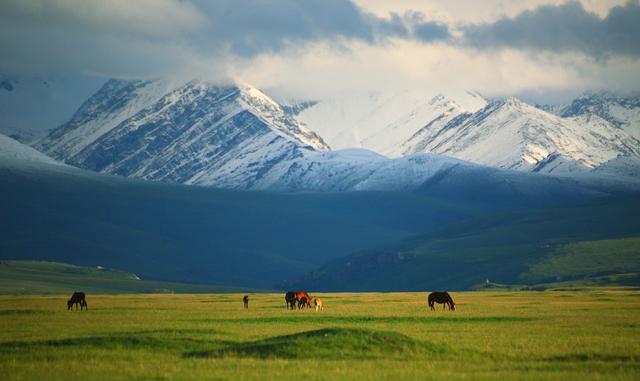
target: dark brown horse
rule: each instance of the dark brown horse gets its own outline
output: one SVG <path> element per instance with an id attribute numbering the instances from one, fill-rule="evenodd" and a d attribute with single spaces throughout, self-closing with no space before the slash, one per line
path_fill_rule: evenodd
<path id="1" fill-rule="evenodd" d="M 88 310 L 88 306 L 86 301 L 86 297 L 84 292 L 74 292 L 70 299 L 69 299 L 67 303 L 68 309 L 70 311 L 75 303 L 76 309 L 77 311 L 79 303 L 81 311 L 84 308 Z"/>
<path id="2" fill-rule="evenodd" d="M 243 300 L 243 304 L 245 309 L 248 309 L 249 305 L 249 297 L 248 295 L 244 295 Z"/>
<path id="3" fill-rule="evenodd" d="M 295 309 L 296 303 L 296 299 L 295 295 L 296 293 L 292 291 L 288 291 L 285 296 L 285 300 L 287 307 L 287 309 Z"/>
<path id="4" fill-rule="evenodd" d="M 439 291 L 429 293 L 428 298 L 428 304 L 431 310 L 435 310 L 434 303 L 443 304 L 443 310 L 447 305 L 450 310 L 455 310 L 455 304 L 449 293 L 445 291 L 441 292 Z"/>

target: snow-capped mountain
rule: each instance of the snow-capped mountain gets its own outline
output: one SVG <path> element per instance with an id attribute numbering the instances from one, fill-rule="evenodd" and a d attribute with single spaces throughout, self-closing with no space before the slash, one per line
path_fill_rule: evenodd
<path id="1" fill-rule="evenodd" d="M 558 115 L 568 117 L 587 115 L 596 115 L 606 120 L 615 126 L 621 128 L 630 135 L 640 140 L 640 96 L 630 97 L 619 96 L 608 92 L 600 92 L 598 93 L 589 93 L 577 98 L 567 105 L 559 107 L 555 111 Z"/>
<path id="2" fill-rule="evenodd" d="M 314 102 L 286 102 L 284 106 L 247 84 L 221 86 L 195 80 L 188 82 L 110 80 L 82 105 L 70 121 L 62 125 L 38 143 L 37 148 L 57 159 L 84 169 L 142 179 L 243 189 L 301 190 L 387 190 L 416 189 L 436 175 L 454 167 L 456 172 L 474 165 L 565 176 L 602 175 L 618 175 L 632 180 L 640 158 L 640 141 L 625 131 L 624 126 L 634 126 L 631 111 L 624 113 L 613 106 L 594 108 L 595 100 L 581 102 L 585 107 L 561 108 L 566 116 L 557 115 L 513 98 L 489 102 L 472 91 L 427 96 L 424 92 L 342 94 L 331 99 Z M 633 102 L 626 101 L 624 110 L 632 110 Z M 615 123 L 600 116 L 617 116 Z M 342 151 L 328 153 L 329 145 Z"/>
<path id="3" fill-rule="evenodd" d="M 333 149 L 365 148 L 390 157 L 402 156 L 402 144 L 424 126 L 434 121 L 445 123 L 463 112 L 473 112 L 485 106 L 487 101 L 475 92 L 454 92 L 445 95 L 441 94 L 433 95 L 423 91 L 402 91 L 393 93 L 371 92 L 337 94 L 334 98 L 320 101 L 300 111 L 297 117 L 301 122 L 324 138 Z"/>
<path id="4" fill-rule="evenodd" d="M 620 156 L 640 157 L 640 144 L 634 130 L 638 128 L 640 111 L 638 99 L 616 97 L 610 94 L 580 98 L 568 106 L 543 108 L 532 106 L 515 98 L 510 98 L 489 102 L 474 92 L 459 92 L 427 98 L 424 93 L 407 91 L 390 94 L 372 92 L 361 94 L 350 94 L 319 102 L 302 110 L 298 116 L 301 121 L 324 137 L 333 148 L 364 147 L 391 158 L 418 153 L 434 153 L 499 168 L 548 173 L 566 176 L 591 171 L 601 165 Z"/>
<path id="5" fill-rule="evenodd" d="M 483 167 L 471 163 L 443 156 L 426 154 L 419 154 L 391 159 L 366 149 L 346 149 L 321 153 L 279 163 L 266 175 L 253 185 L 253 189 L 288 190 L 341 191 L 364 190 L 413 190 L 419 187 L 436 174 L 441 174 L 455 167 L 459 167 L 469 170 L 478 170 Z"/>
<path id="6" fill-rule="evenodd" d="M 437 153 L 477 163 L 500 168 L 560 174 L 565 175 L 574 171 L 588 171 L 619 156 L 640 157 L 640 141 L 630 136 L 623 130 L 596 115 L 582 115 L 575 117 L 561 117 L 547 112 L 514 98 L 509 98 L 493 102 L 474 113 L 463 113 L 446 123 L 431 122 L 421 129 L 402 145 L 404 154 L 423 152 Z"/>
<path id="7" fill-rule="evenodd" d="M 358 191 L 409 191 L 449 197 L 482 200 L 492 199 L 498 204 L 512 200 L 546 200 L 550 202 L 562 202 L 570 199 L 599 196 L 605 187 L 592 186 L 589 181 L 581 182 L 544 175 L 492 168 L 444 156 L 429 154 L 416 154 L 395 158 L 387 158 L 366 149 L 348 149 L 321 153 L 281 162 L 264 176 L 253 184 L 250 189 L 282 191 L 321 191 L 325 192 Z"/>
<path id="8" fill-rule="evenodd" d="M 112 80 L 86 102 L 68 123 L 61 126 L 38 144 L 40 148 L 54 157 L 79 167 L 101 172 L 145 179 L 236 188 L 247 188 L 280 161 L 295 158 L 330 149 L 318 135 L 302 126 L 270 98 L 258 90 L 247 85 L 216 86 L 202 81 L 193 81 L 178 86 L 162 81 L 118 81 Z"/>
<path id="9" fill-rule="evenodd" d="M 39 142 L 36 147 L 53 156 L 62 160 L 69 160 L 124 121 L 157 102 L 170 91 L 175 88 L 176 84 L 165 81 L 126 81 L 113 79 L 106 82 L 99 90 L 83 103 L 70 120 L 54 130 L 45 138 Z"/>

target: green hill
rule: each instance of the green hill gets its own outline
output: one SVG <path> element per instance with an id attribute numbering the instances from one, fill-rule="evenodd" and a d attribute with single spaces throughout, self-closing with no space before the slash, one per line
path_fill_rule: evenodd
<path id="1" fill-rule="evenodd" d="M 124 269 L 148 279 L 193 283 L 220 284 L 268 289 L 278 282 L 298 276 L 316 268 L 328 260 L 400 240 L 449 222 L 461 220 L 482 210 L 482 205 L 459 205 L 420 194 L 374 192 L 289 194 L 227 190 L 137 181 L 68 169 L 0 169 L 0 259 L 40 260 Z"/>
<path id="2" fill-rule="evenodd" d="M 0 294 L 24 294 L 69 293 L 80 290 L 90 293 L 225 293 L 249 291 L 241 288 L 207 285 L 199 285 L 165 282 L 142 280 L 135 274 L 99 267 L 85 267 L 53 262 L 39 261 L 4 260 L 0 262 Z"/>
<path id="3" fill-rule="evenodd" d="M 146 279 L 195 284 L 212 284 L 263 289 L 301 287 L 317 290 L 420 290 L 432 288 L 466 289 L 488 278 L 495 282 L 511 284 L 522 282 L 520 276 L 560 244 L 640 236 L 640 203 L 638 197 L 623 194 L 611 195 L 589 191 L 573 193 L 577 188 L 559 181 L 547 191 L 522 190 L 496 178 L 485 181 L 461 176 L 428 184 L 415 192 L 280 193 L 226 190 L 137 181 L 61 167 L 39 167 L 30 168 L 0 168 L 0 259 L 39 260 L 122 269 Z"/>
<path id="4" fill-rule="evenodd" d="M 577 242 L 557 246 L 546 256 L 529 267 L 529 270 L 521 275 L 521 279 L 528 283 L 537 283 L 551 280 L 558 281 L 574 279 L 582 279 L 607 274 L 615 274 L 635 272 L 640 272 L 640 237 L 622 239 Z"/>
<path id="5" fill-rule="evenodd" d="M 632 273 L 640 272 L 640 221 L 636 217 L 640 212 L 640 202 L 634 198 L 602 200 L 592 204 L 562 208 L 531 210 L 486 217 L 453 224 L 438 230 L 395 244 L 338 259 L 296 280 L 285 283 L 282 287 L 315 289 L 326 291 L 468 289 L 489 279 L 498 284 L 533 284 L 564 280 L 578 280 L 601 275 Z M 599 283 L 616 284 L 616 277 L 608 277 Z M 634 284 L 632 276 L 625 278 L 621 284 Z"/>

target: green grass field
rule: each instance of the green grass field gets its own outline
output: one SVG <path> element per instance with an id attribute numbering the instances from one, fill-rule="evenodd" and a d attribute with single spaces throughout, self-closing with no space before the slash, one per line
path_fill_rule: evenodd
<path id="1" fill-rule="evenodd" d="M 250 310 L 242 309 L 241 294 L 123 295 L 88 295 L 89 312 L 67 312 L 65 302 L 68 295 L 0 296 L 0 374 L 3 380 L 291 380 L 405 380 L 428 379 L 451 380 L 481 379 L 494 380 L 636 380 L 640 378 L 640 292 L 622 288 L 584 291 L 509 292 L 469 292 L 451 293 L 458 306 L 457 311 L 429 311 L 425 304 L 426 293 L 362 293 L 318 294 L 326 303 L 325 312 L 285 310 L 283 294 L 251 294 Z"/>

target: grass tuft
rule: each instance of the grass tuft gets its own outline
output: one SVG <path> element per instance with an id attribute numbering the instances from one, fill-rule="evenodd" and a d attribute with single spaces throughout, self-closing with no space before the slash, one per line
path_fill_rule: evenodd
<path id="1" fill-rule="evenodd" d="M 405 335 L 394 332 L 349 328 L 326 328 L 287 335 L 274 337 L 250 342 L 229 344 L 218 350 L 189 352 L 185 353 L 185 357 L 223 357 L 227 356 L 267 358 L 316 358 L 339 359 L 358 359 L 386 357 L 412 357 L 419 354 L 442 355 L 452 352 L 451 348 L 446 345 L 415 340 Z"/>

